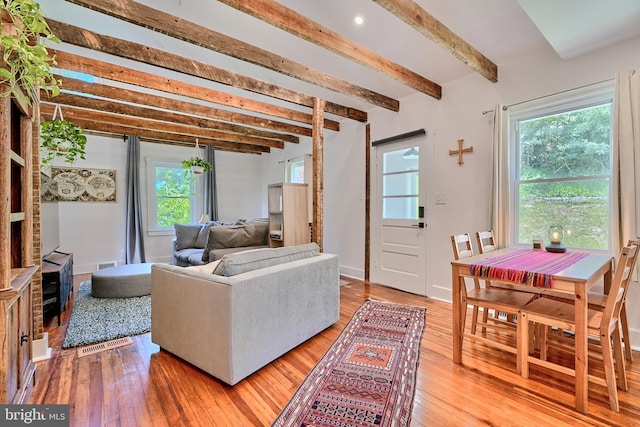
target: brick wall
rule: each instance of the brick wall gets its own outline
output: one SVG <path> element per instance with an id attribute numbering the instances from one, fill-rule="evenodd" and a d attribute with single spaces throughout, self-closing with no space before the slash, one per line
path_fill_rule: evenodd
<path id="1" fill-rule="evenodd" d="M 43 318 L 42 295 L 42 272 L 41 235 L 41 227 L 40 190 L 41 186 L 40 173 L 40 150 L 39 146 L 40 134 L 40 119 L 33 120 L 32 136 L 33 144 L 32 156 L 33 202 L 33 252 L 34 264 L 39 266 L 39 271 L 33 276 L 32 285 L 32 308 L 33 340 L 43 339 Z M 39 115 L 39 108 L 34 108 L 34 114 Z"/>

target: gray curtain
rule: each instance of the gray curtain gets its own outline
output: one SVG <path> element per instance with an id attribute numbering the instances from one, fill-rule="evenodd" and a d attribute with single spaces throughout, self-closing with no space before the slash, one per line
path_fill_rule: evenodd
<path id="1" fill-rule="evenodd" d="M 127 171 L 126 182 L 127 186 L 126 197 L 126 225 L 125 248 L 125 262 L 128 264 L 145 262 L 144 240 L 142 224 L 142 207 L 140 201 L 140 196 L 141 188 L 139 174 L 140 152 L 140 146 L 139 137 L 135 136 L 128 136 L 127 167 Z"/>
<path id="2" fill-rule="evenodd" d="M 204 149 L 204 159 L 212 165 L 212 168 L 204 174 L 204 214 L 208 214 L 211 220 L 218 220 L 217 190 L 216 181 L 215 147 L 207 145 Z"/>

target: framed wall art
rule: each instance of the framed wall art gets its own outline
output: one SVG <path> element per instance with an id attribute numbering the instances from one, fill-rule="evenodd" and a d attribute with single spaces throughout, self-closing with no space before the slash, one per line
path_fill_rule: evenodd
<path id="1" fill-rule="evenodd" d="M 65 168 L 51 167 L 51 176 L 41 175 L 42 181 L 42 202 L 53 201 L 99 202 L 116 202 L 116 170 L 106 169 L 74 168 Z"/>

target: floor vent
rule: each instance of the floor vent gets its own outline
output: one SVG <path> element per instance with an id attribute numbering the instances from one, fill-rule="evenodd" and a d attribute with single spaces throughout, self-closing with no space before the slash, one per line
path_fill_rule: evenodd
<path id="1" fill-rule="evenodd" d="M 97 269 L 99 270 L 107 268 L 116 266 L 118 262 L 114 261 L 110 261 L 108 262 L 98 263 L 97 265 Z"/>
<path id="2" fill-rule="evenodd" d="M 77 353 L 78 357 L 81 357 L 93 354 L 107 350 L 128 345 L 133 343 L 130 337 L 126 337 L 113 340 L 77 348 Z"/>

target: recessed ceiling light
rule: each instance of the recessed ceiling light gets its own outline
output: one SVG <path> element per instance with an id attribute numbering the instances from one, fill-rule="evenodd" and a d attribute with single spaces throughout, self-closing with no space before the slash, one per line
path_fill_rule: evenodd
<path id="1" fill-rule="evenodd" d="M 359 25 L 363 25 L 364 21 L 364 18 L 362 16 L 358 15 L 354 17 L 354 20 L 355 24 Z"/>

